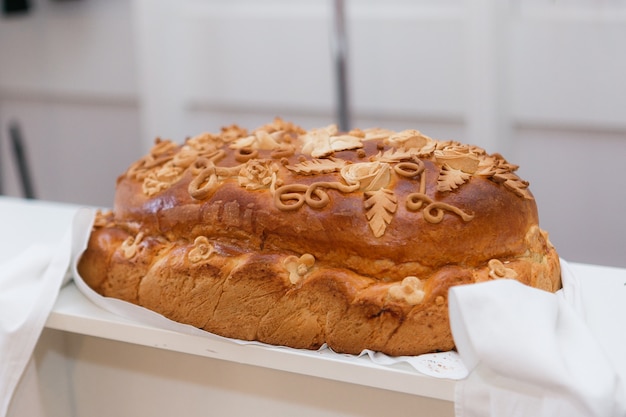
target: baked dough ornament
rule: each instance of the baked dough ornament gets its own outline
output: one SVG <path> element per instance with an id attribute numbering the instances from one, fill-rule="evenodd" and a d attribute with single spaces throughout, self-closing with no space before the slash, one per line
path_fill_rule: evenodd
<path id="1" fill-rule="evenodd" d="M 146 307 L 176 321 L 188 324 L 222 336 L 312 350 L 326 344 L 336 352 L 355 353 L 368 349 L 392 355 L 414 355 L 454 348 L 448 320 L 447 293 L 451 286 L 508 278 L 551 292 L 561 287 L 559 258 L 546 233 L 539 226 L 536 203 L 525 181 L 516 176 L 517 168 L 498 154 L 487 154 L 483 149 L 453 141 L 437 141 L 413 129 L 399 132 L 379 128 L 339 132 L 334 125 L 309 131 L 277 118 L 271 123 L 250 131 L 234 125 L 186 139 L 183 143 L 157 139 L 153 148 L 118 178 L 113 211 L 98 212 L 87 248 L 77 267 L 84 281 L 98 293 Z"/>

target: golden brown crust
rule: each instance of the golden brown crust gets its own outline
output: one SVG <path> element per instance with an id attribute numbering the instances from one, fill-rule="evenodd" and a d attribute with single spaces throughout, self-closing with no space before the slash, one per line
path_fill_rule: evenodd
<path id="1" fill-rule="evenodd" d="M 339 352 L 357 353 L 366 348 L 394 355 L 411 355 L 454 347 L 447 318 L 447 291 L 450 286 L 509 277 L 552 292 L 560 287 L 559 257 L 539 225 L 536 204 L 526 182 L 515 175 L 516 166 L 477 147 L 433 140 L 416 131 L 394 132 L 378 129 L 340 133 L 333 127 L 306 131 L 279 119 L 250 133 L 233 125 L 216 134 L 203 134 L 187 140 L 183 145 L 162 141 L 118 179 L 113 214 L 100 215 L 78 269 L 83 277 L 96 291 L 150 308 L 168 317 L 228 337 L 259 341 L 300 348 L 316 348 L 325 343 Z"/>

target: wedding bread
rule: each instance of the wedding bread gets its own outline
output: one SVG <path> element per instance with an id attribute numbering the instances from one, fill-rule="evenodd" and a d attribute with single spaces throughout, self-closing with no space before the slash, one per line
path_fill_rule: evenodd
<path id="1" fill-rule="evenodd" d="M 251 131 L 232 125 L 216 133 L 204 133 L 179 143 L 157 139 L 150 153 L 135 163 L 118 179 L 113 211 L 98 212 L 87 248 L 79 261 L 78 270 L 85 282 L 100 294 L 138 304 L 170 318 L 222 336 L 313 350 L 325 344 L 337 352 L 358 353 L 366 348 L 392 355 L 411 355 L 454 348 L 447 314 L 447 293 L 450 286 L 511 278 L 549 292 L 560 288 L 560 269 L 558 255 L 539 224 L 536 203 L 526 183 L 515 174 L 517 168 L 498 154 L 488 154 L 482 149 L 452 141 L 437 141 L 413 129 L 397 132 L 379 128 L 339 132 L 335 126 L 309 130 L 279 119 Z"/>

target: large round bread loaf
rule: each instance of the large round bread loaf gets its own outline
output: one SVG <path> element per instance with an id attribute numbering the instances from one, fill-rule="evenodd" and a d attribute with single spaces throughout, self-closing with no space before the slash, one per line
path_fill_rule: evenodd
<path id="1" fill-rule="evenodd" d="M 515 174 L 516 167 L 497 154 L 490 155 L 478 147 L 432 139 L 414 130 L 395 132 L 382 129 L 353 130 L 342 134 L 333 126 L 307 131 L 279 119 L 250 132 L 235 126 L 189 138 L 182 144 L 159 139 L 149 154 L 135 163 L 118 180 L 113 211 L 98 214 L 87 249 L 78 263 L 81 276 L 97 292 L 146 307 L 176 321 L 192 325 L 223 336 L 314 350 L 325 343 L 335 351 L 355 354 L 367 348 L 393 355 L 412 355 L 454 348 L 448 320 L 447 293 L 450 286 L 508 278 L 552 292 L 561 287 L 558 255 L 539 225 L 536 204 L 527 184 Z"/>

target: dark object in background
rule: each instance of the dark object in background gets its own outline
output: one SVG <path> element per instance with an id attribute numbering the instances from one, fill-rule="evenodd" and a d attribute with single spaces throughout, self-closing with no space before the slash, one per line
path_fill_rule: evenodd
<path id="1" fill-rule="evenodd" d="M 4 15 L 8 15 L 23 14 L 27 13 L 30 9 L 30 0 L 2 0 L 2 11 Z"/>
<path id="2" fill-rule="evenodd" d="M 9 134 L 14 158 L 16 163 L 24 197 L 30 199 L 35 199 L 35 194 L 32 182 L 25 148 L 19 125 L 17 122 L 11 122 L 9 129 Z"/>
<path id="3" fill-rule="evenodd" d="M 340 130 L 346 132 L 351 130 L 351 121 L 348 85 L 347 51 L 348 47 L 344 0 L 335 0 L 333 9 L 334 27 L 332 42 L 335 64 L 337 111 L 337 117 Z"/>

